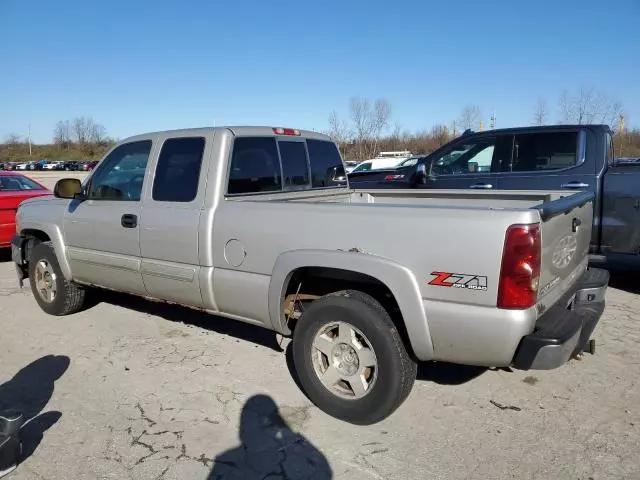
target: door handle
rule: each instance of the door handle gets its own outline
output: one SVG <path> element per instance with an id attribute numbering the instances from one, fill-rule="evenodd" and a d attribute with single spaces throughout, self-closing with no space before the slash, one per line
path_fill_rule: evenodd
<path id="1" fill-rule="evenodd" d="M 581 182 L 569 182 L 561 185 L 561 188 L 565 189 L 582 188 L 588 188 L 589 186 L 588 184 Z"/>
<path id="2" fill-rule="evenodd" d="M 470 186 L 469 188 L 474 189 L 491 189 L 493 188 L 492 184 L 478 183 Z"/>
<path id="3" fill-rule="evenodd" d="M 135 228 L 137 225 L 137 216 L 133 214 L 123 214 L 121 218 L 121 223 L 122 227 L 127 228 Z"/>

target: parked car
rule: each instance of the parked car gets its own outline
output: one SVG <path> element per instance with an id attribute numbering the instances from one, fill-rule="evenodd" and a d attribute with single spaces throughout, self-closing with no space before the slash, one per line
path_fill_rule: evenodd
<path id="1" fill-rule="evenodd" d="M 640 163 L 630 159 L 616 159 L 613 144 L 613 133 L 607 125 L 556 125 L 552 126 L 511 128 L 468 133 L 450 142 L 431 154 L 421 159 L 414 166 L 348 176 L 350 185 L 356 189 L 387 188 L 397 189 L 416 188 L 439 189 L 524 190 L 561 189 L 567 191 L 581 190 L 594 192 L 595 197 L 593 227 L 590 251 L 592 263 L 611 268 L 640 268 Z"/>
<path id="2" fill-rule="evenodd" d="M 11 239 L 16 232 L 15 219 L 15 215 L 19 204 L 26 199 L 46 195 L 50 195 L 51 191 L 41 184 L 25 175 L 6 171 L 0 171 L 0 248 L 7 248 L 11 246 Z"/>
<path id="3" fill-rule="evenodd" d="M 44 165 L 43 168 L 45 170 L 61 170 L 63 165 L 63 162 L 59 161 L 52 161 L 54 162 L 49 162 Z"/>
<path id="4" fill-rule="evenodd" d="M 363 161 L 358 164 L 350 173 L 351 174 L 366 171 L 372 171 L 389 168 L 394 168 L 405 159 L 400 159 L 393 157 L 386 157 L 384 158 L 375 158 Z"/>
<path id="5" fill-rule="evenodd" d="M 89 171 L 93 170 L 98 163 L 97 161 L 91 161 L 87 162 L 82 162 L 79 169 L 83 171 Z"/>
<path id="6" fill-rule="evenodd" d="M 356 161 L 344 161 L 344 168 L 346 173 L 350 173 L 358 164 L 358 162 Z"/>
<path id="7" fill-rule="evenodd" d="M 68 161 L 63 164 L 63 169 L 66 171 L 75 171 L 79 170 L 79 168 L 80 162 L 76 161 Z"/>
<path id="8" fill-rule="evenodd" d="M 98 286 L 181 304 L 292 336 L 293 361 L 304 391 L 317 406 L 332 416 L 357 424 L 375 423 L 394 412 L 409 394 L 417 374 L 417 361 L 444 361 L 464 364 L 539 369 L 556 368 L 585 351 L 594 352 L 589 338 L 603 312 L 609 272 L 586 267 L 593 212 L 593 193 L 557 191 L 520 192 L 450 191 L 352 191 L 347 182 L 331 180 L 343 166 L 338 149 L 328 136 L 309 131 L 264 127 L 220 127 L 148 133 L 119 142 L 83 183 L 71 177 L 57 182 L 53 198 L 28 200 L 19 207 L 12 253 L 20 281 L 28 277 L 37 305 L 50 315 L 68 315 L 83 308 L 87 290 Z"/>

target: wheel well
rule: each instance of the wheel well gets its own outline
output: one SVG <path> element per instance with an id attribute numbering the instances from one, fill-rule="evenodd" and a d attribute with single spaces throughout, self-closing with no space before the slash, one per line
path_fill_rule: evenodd
<path id="1" fill-rule="evenodd" d="M 24 256 L 25 256 L 25 260 L 28 264 L 30 258 L 31 252 L 34 246 L 38 243 L 50 241 L 50 237 L 46 233 L 39 230 L 31 229 L 25 229 L 20 233 L 27 239 Z"/>
<path id="2" fill-rule="evenodd" d="M 50 241 L 50 237 L 45 233 L 39 230 L 29 229 L 25 229 L 20 233 L 24 236 L 28 238 L 35 238 L 41 241 L 41 242 Z"/>
<path id="3" fill-rule="evenodd" d="M 382 282 L 376 278 L 362 273 L 342 269 L 322 267 L 301 267 L 291 273 L 285 290 L 282 297 L 282 311 L 288 327 L 293 331 L 296 322 L 304 310 L 305 305 L 325 295 L 345 290 L 357 290 L 369 295 L 378 301 L 387 312 L 398 330 L 408 351 L 412 350 L 402 315 L 396 299 L 390 289 Z"/>

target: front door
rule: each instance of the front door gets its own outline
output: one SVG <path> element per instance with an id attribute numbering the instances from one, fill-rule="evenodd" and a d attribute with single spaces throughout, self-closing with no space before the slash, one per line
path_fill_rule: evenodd
<path id="1" fill-rule="evenodd" d="M 124 291 L 142 294 L 146 294 L 140 269 L 141 258 L 139 228 L 141 217 L 140 197 L 145 176 L 147 162 L 152 148 L 152 140 L 148 139 L 124 144 L 117 147 L 99 164 L 84 187 L 85 199 L 71 201 L 65 215 L 63 226 L 68 259 L 75 280 Z"/>

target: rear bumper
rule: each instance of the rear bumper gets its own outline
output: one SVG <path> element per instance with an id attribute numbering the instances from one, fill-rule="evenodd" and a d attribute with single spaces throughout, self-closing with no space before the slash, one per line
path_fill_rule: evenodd
<path id="1" fill-rule="evenodd" d="M 589 268 L 576 283 L 575 287 L 538 319 L 533 332 L 523 337 L 515 353 L 512 365 L 516 368 L 524 370 L 540 370 L 553 369 L 559 367 L 565 363 L 572 357 L 582 352 L 587 346 L 589 339 L 601 317 L 605 307 L 605 295 L 609 280 L 609 272 L 603 269 Z"/>

